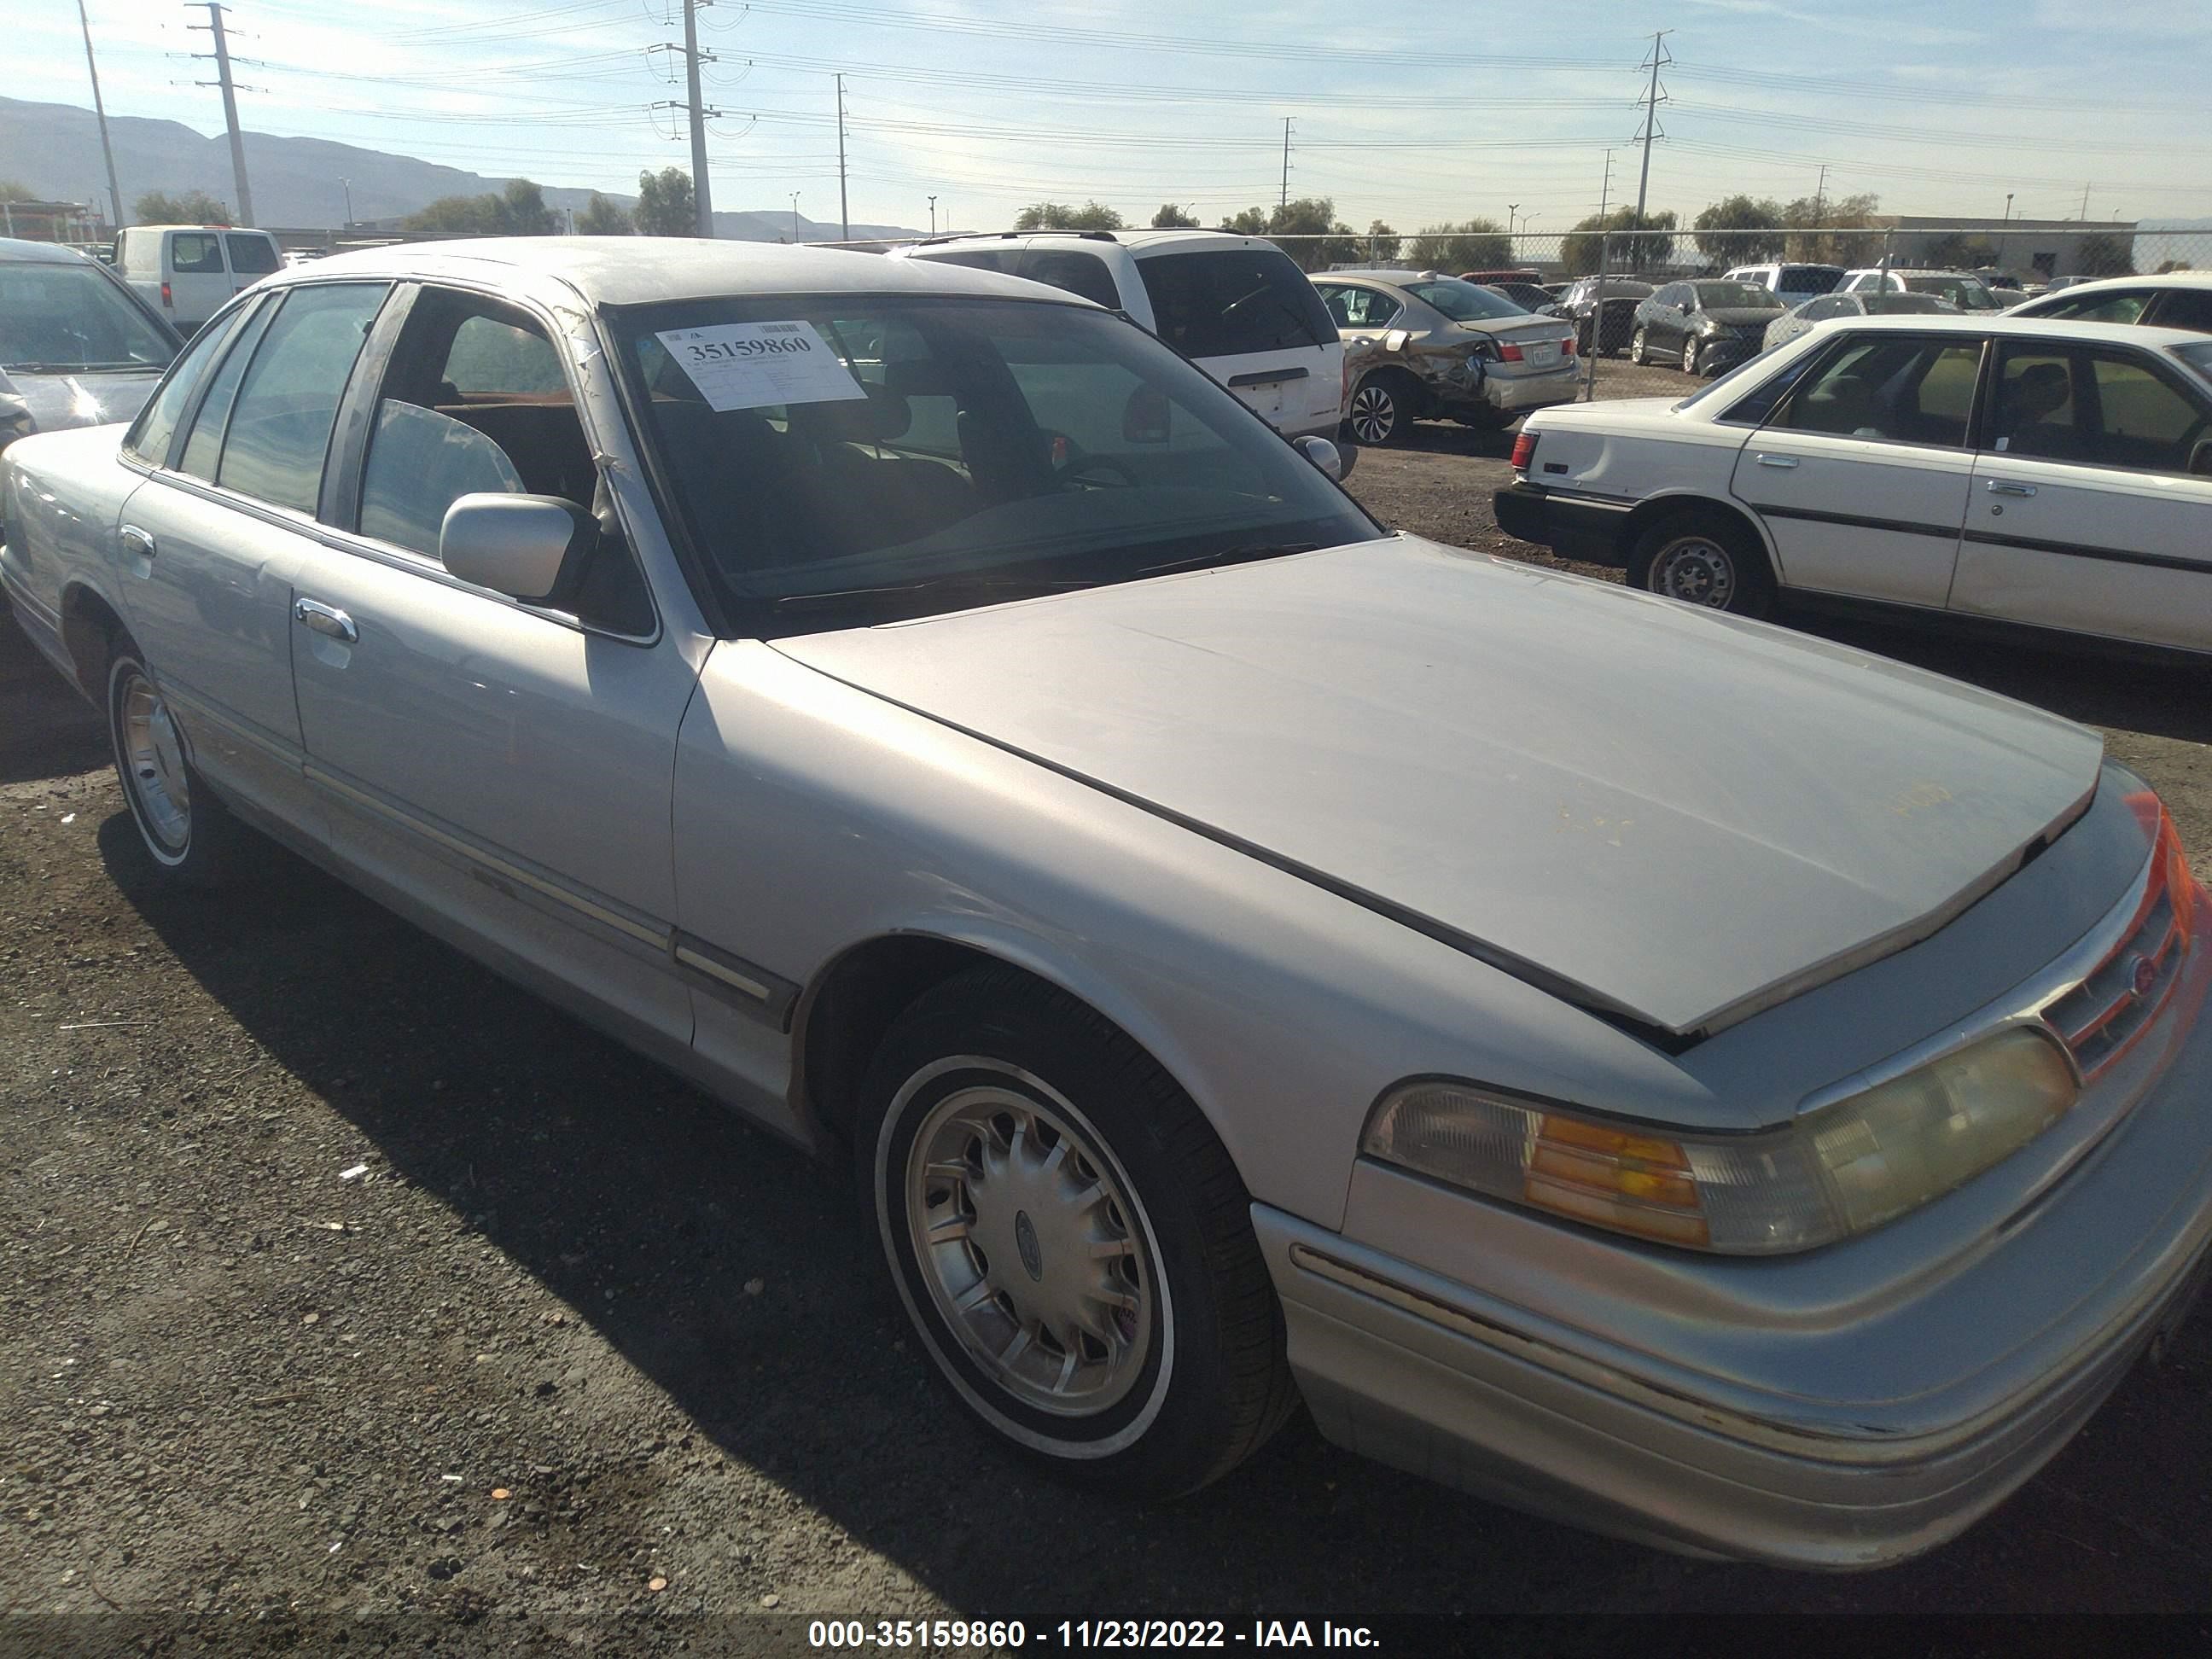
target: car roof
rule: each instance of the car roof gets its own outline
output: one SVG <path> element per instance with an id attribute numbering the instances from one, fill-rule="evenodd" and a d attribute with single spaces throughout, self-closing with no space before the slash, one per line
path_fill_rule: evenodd
<path id="1" fill-rule="evenodd" d="M 1984 281 L 1977 272 L 1946 268 L 1931 268 L 1909 267 L 1893 264 L 1888 268 L 1888 274 L 1901 276 L 1942 276 L 1959 277 L 1980 282 Z M 1880 274 L 1881 266 L 1855 268 L 1846 270 L 1844 274 L 1850 276 L 1866 274 Z"/>
<path id="2" fill-rule="evenodd" d="M 1850 324 L 1851 331 L 1890 331 L 1917 334 L 1945 332 L 2048 340 L 2057 336 L 2120 345 L 2170 346 L 2203 343 L 2206 337 L 2198 331 L 2044 318 L 2016 318 L 2005 313 L 1913 313 L 1890 316 L 1866 315 Z"/>
<path id="3" fill-rule="evenodd" d="M 88 261 L 88 257 L 70 246 L 22 239 L 0 238 L 0 262 L 64 264 Z"/>
<path id="4" fill-rule="evenodd" d="M 2212 287 L 2212 270 L 2180 270 L 2152 275 L 2140 275 L 2100 278 L 2069 284 L 2063 291 L 2072 296 L 2101 291 L 2166 287 L 2191 289 Z"/>
<path id="5" fill-rule="evenodd" d="M 1400 285 L 1413 282 L 1461 279 L 1444 272 L 1403 268 L 1371 268 L 1357 270 L 1334 270 L 1315 274 L 1315 281 L 1346 279 L 1371 281 Z"/>
<path id="6" fill-rule="evenodd" d="M 270 236 L 269 232 L 253 227 L 225 222 L 196 222 L 198 223 L 141 224 L 121 228 L 131 230 L 156 231 L 181 230 L 188 231 L 242 232 Z"/>
<path id="7" fill-rule="evenodd" d="M 1176 244 L 1230 246 L 1264 244 L 1273 246 L 1266 237 L 1231 231 L 1200 228 L 1144 228 L 1107 232 L 1042 229 L 1025 231 L 963 233 L 931 238 L 921 242 L 905 245 L 901 251 L 908 252 L 922 248 L 1016 240 L 1057 242 L 1076 246 L 1120 246 L 1139 254 Z"/>
<path id="8" fill-rule="evenodd" d="M 496 282 L 527 292 L 565 289 L 592 304 L 617 306 L 744 295 L 870 293 L 944 293 L 1088 306 L 1093 302 L 1044 285 L 963 266 L 819 246 L 675 238 L 548 236 L 404 244 L 337 253 L 264 277 L 256 289 L 367 277 Z"/>

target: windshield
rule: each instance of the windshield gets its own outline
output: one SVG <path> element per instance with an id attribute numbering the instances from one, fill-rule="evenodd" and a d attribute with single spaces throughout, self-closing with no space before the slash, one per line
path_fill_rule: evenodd
<path id="1" fill-rule="evenodd" d="M 1942 296 L 1932 293 L 1909 292 L 1905 293 L 1871 293 L 1861 296 L 1867 313 L 1874 314 L 1932 313 L 1956 310 L 1955 305 Z"/>
<path id="2" fill-rule="evenodd" d="M 1940 296 L 1964 311 L 1996 310 L 2002 308 L 1993 295 L 1977 279 L 1955 276 L 1917 276 L 1903 278 L 1908 292 Z"/>
<path id="3" fill-rule="evenodd" d="M 927 614 L 1196 565 L 1372 539 L 1383 533 L 1311 464 L 1212 380 L 1134 325 L 1087 307 L 942 296 L 809 295 L 688 301 L 615 313 L 624 374 L 700 553 L 749 631 L 770 635 Z"/>
<path id="4" fill-rule="evenodd" d="M 0 368 L 28 371 L 66 372 L 118 368 L 158 370 L 167 367 L 177 352 L 176 344 L 96 267 L 62 264 L 0 263 Z"/>
<path id="5" fill-rule="evenodd" d="M 1496 290 L 1453 277 L 1402 283 L 1403 290 L 1421 300 L 1453 321 L 1496 320 L 1526 316 L 1524 309 Z"/>
<path id="6" fill-rule="evenodd" d="M 1834 289 L 1845 275 L 1842 268 L 1830 265 L 1791 265 L 1782 267 L 1778 284 L 1780 289 L 1802 294 L 1824 294 Z"/>
<path id="7" fill-rule="evenodd" d="M 1741 283 L 1706 281 L 1692 284 L 1701 304 L 1707 309 L 1740 309 L 1782 310 L 1787 308 L 1775 294 L 1765 288 Z"/>

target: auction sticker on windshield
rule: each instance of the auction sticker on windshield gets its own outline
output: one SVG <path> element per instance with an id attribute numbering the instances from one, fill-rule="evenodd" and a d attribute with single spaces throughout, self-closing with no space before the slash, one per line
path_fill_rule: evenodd
<path id="1" fill-rule="evenodd" d="M 716 411 L 863 398 L 867 392 L 806 320 L 718 325 L 703 328 L 659 331 L 656 337 L 684 368 L 713 410 Z"/>

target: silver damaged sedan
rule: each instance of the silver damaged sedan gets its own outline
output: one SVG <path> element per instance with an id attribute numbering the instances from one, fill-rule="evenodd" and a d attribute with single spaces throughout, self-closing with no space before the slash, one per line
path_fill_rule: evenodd
<path id="1" fill-rule="evenodd" d="M 1334 487 L 1326 441 L 1292 445 L 1143 330 L 1063 292 L 963 268 L 814 250 L 624 238 L 396 247 L 326 259 L 257 283 L 199 334 L 136 423 L 26 437 L 1 457 L 7 592 L 44 652 L 104 710 L 144 855 L 173 880 L 253 879 L 256 835 L 271 836 L 702 1085 L 765 1128 L 849 1166 L 926 1362 L 982 1431 L 1066 1477 L 1158 1498 L 1222 1476 L 1304 1401 L 1333 1439 L 1492 1498 L 1686 1551 L 1839 1569 L 1887 1563 L 1948 1539 L 2037 1471 L 2185 1307 L 2212 1240 L 2212 908 L 2158 799 L 2080 726 L 1853 650 L 1385 532 Z"/>

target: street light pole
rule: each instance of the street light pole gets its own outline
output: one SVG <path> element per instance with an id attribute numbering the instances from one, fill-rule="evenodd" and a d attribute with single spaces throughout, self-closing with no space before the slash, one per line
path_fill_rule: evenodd
<path id="1" fill-rule="evenodd" d="M 795 246 L 800 241 L 799 204 L 800 192 L 793 191 L 791 195 L 793 222 L 792 230 L 792 240 Z"/>
<path id="2" fill-rule="evenodd" d="M 350 198 L 349 179 L 341 178 L 341 183 L 344 194 L 345 212 L 344 216 L 345 224 L 349 227 L 354 218 Z"/>
<path id="3" fill-rule="evenodd" d="M 936 210 L 937 196 L 933 194 L 928 197 L 930 220 L 930 234 L 933 239 L 936 234 Z"/>

